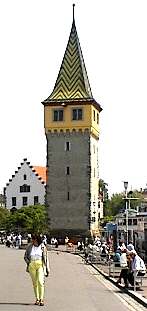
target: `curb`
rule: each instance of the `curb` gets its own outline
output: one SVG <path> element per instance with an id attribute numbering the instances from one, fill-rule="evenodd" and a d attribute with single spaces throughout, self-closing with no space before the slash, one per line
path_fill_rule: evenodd
<path id="1" fill-rule="evenodd" d="M 145 307 L 147 307 L 147 299 L 143 297 L 139 294 L 138 293 L 134 293 L 134 292 L 127 289 L 124 289 L 121 285 L 117 284 L 115 280 L 112 278 L 107 275 L 109 274 L 107 274 L 100 269 L 98 267 L 91 263 L 90 265 L 95 269 L 103 276 L 117 287 L 126 293 L 139 303 L 143 305 Z"/>

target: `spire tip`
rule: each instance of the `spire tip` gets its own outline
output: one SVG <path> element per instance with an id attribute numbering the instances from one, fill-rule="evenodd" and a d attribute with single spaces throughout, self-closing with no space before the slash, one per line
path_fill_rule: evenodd
<path id="1" fill-rule="evenodd" d="M 75 20 L 74 13 L 75 4 L 73 2 L 73 22 Z"/>

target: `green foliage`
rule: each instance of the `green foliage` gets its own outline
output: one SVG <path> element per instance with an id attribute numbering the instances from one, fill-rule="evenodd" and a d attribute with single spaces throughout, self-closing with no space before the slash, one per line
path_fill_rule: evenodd
<path id="1" fill-rule="evenodd" d="M 17 231 L 35 233 L 41 233 L 46 232 L 48 231 L 47 216 L 47 210 L 45 206 L 43 205 L 37 205 L 33 206 L 29 206 L 23 207 L 12 214 L 10 212 L 6 220 L 5 225 L 6 230 Z"/>
<path id="2" fill-rule="evenodd" d="M 120 212 L 121 211 L 125 211 L 126 206 L 126 202 L 124 193 L 117 193 L 112 195 L 111 199 L 108 200 L 106 205 L 105 208 L 105 216 L 114 216 Z M 143 195 L 139 192 L 136 190 L 134 191 L 132 191 L 128 192 L 127 197 L 130 198 L 138 198 L 136 199 L 132 199 L 128 200 L 128 208 L 135 209 L 136 209 L 137 206 L 140 206 L 141 202 L 143 202 Z"/>
<path id="3" fill-rule="evenodd" d="M 5 229 L 5 224 L 8 214 L 9 216 L 9 211 L 5 208 L 0 208 L 0 228 L 1 230 Z"/>
<path id="4" fill-rule="evenodd" d="M 103 198 L 104 203 L 108 198 L 108 187 L 107 189 L 108 185 L 108 184 L 104 182 L 104 180 L 103 179 L 99 179 L 99 192 Z"/>

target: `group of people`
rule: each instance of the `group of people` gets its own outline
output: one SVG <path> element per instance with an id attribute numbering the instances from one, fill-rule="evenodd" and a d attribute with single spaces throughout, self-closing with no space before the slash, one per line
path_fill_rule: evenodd
<path id="1" fill-rule="evenodd" d="M 12 247 L 20 249 L 19 248 L 21 247 L 22 239 L 22 235 L 20 233 L 14 234 L 16 233 L 11 233 L 7 235 L 6 236 L 4 240 L 5 245 L 8 247 Z"/>
<path id="2" fill-rule="evenodd" d="M 129 284 L 133 286 L 135 285 L 134 275 L 139 276 L 144 276 L 146 272 L 146 268 L 145 264 L 143 260 L 137 253 L 134 248 L 134 246 L 131 241 L 127 246 L 127 248 L 123 242 L 120 242 L 120 243 L 116 251 L 114 261 L 117 257 L 117 262 L 120 264 L 121 270 L 119 278 L 116 283 L 120 283 L 120 285 L 123 278 L 125 288 L 128 288 Z"/>

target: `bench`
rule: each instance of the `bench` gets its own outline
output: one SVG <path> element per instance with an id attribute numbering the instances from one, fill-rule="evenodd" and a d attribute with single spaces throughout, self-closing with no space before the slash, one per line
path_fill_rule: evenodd
<path id="1" fill-rule="evenodd" d="M 112 276 L 114 278 L 119 276 L 122 268 L 120 266 L 119 262 L 115 262 L 109 261 L 108 265 L 109 267 L 109 276 Z"/>
<path id="2" fill-rule="evenodd" d="M 141 285 L 140 286 L 144 285 L 143 284 L 143 280 L 147 278 L 146 274 L 141 276 L 139 275 L 137 275 L 137 271 L 134 271 L 134 287 L 133 285 L 134 289 L 135 292 L 137 287 L 136 282 Z"/>

